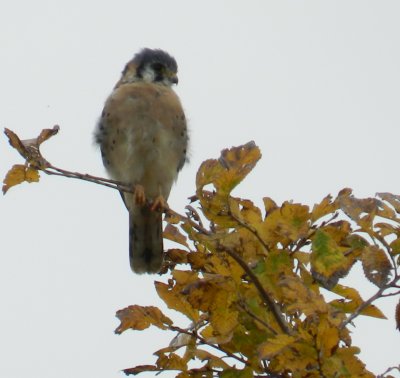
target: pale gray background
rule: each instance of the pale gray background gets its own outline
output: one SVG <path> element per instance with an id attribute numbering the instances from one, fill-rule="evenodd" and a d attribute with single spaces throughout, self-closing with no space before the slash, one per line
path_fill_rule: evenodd
<path id="1" fill-rule="evenodd" d="M 217 1 L 94 1 L 60 0 L 11 1 L 1 0 L 0 5 L 0 125 L 12 129 L 25 138 L 36 136 L 41 129 L 59 124 L 62 131 L 43 147 L 44 154 L 55 166 L 104 176 L 100 155 L 92 144 L 92 131 L 106 99 L 127 60 L 142 47 L 160 47 L 170 52 L 178 60 L 180 82 L 176 90 L 183 102 L 191 130 L 191 163 L 182 172 L 169 201 L 173 209 L 182 212 L 194 190 L 195 173 L 202 160 L 218 156 L 220 149 L 254 140 L 262 149 L 263 159 L 235 193 L 255 200 L 258 205 L 266 194 L 279 202 L 290 198 L 311 205 L 329 193 L 336 194 L 342 187 L 353 187 L 357 196 L 370 196 L 379 191 L 399 192 L 399 173 L 400 3 L 396 1 Z M 112 190 L 82 182 L 47 176 L 38 184 L 25 184 L 13 189 L 1 200 L 0 329 L 0 376 L 9 378 L 32 377 L 50 378 L 89 377 L 105 378 L 121 376 L 119 369 L 156 361 L 151 353 L 168 342 L 172 336 L 161 331 L 129 332 L 117 337 L 112 333 L 118 322 L 114 316 L 115 311 L 131 304 L 160 304 L 153 288 L 152 277 L 136 276 L 131 273 L 128 262 L 128 233 L 127 214 L 118 194 Z M 399 362 L 400 335 L 393 321 L 394 300 L 378 302 L 390 320 L 359 319 L 353 334 L 355 344 L 362 348 L 361 357 L 373 372 L 378 373 Z M 1 136 L 0 176 L 13 164 L 23 162 Z M 353 283 L 360 283 L 365 297 L 375 291 L 372 286 L 354 277 Z M 179 318 L 183 327 L 187 321 Z"/>

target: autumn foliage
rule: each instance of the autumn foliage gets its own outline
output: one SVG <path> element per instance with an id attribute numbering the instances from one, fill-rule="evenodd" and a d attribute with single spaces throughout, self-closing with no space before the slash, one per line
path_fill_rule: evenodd
<path id="1" fill-rule="evenodd" d="M 251 200 L 234 197 L 231 192 L 255 166 L 261 155 L 257 145 L 251 143 L 222 151 L 220 158 L 205 161 L 198 170 L 196 181 L 196 193 L 184 216 L 166 209 L 167 226 L 163 235 L 180 246 L 167 251 L 167 260 L 160 281 L 155 282 L 156 292 L 169 308 L 184 314 L 189 319 L 187 324 L 177 325 L 157 307 L 132 305 L 116 313 L 121 322 L 116 332 L 121 333 L 129 329 L 143 330 L 151 326 L 175 332 L 176 336 L 168 346 L 155 352 L 156 360 L 153 365 L 141 365 L 123 370 L 128 375 L 135 375 L 145 372 L 175 371 L 177 377 L 241 377 L 375 377 L 358 357 L 359 348 L 353 345 L 349 328 L 361 315 L 384 319 L 384 315 L 373 302 L 382 297 L 400 294 L 399 258 L 400 254 L 400 196 L 387 193 L 378 193 L 375 198 L 356 199 L 350 189 L 343 189 L 335 198 L 328 196 L 312 207 L 287 201 L 280 205 L 265 196 L 261 210 Z M 376 293 L 370 298 L 362 298 L 356 288 L 345 286 L 342 281 L 356 262 L 361 262 L 366 279 L 376 286 Z M 46 170 L 49 166 L 38 166 L 28 161 L 26 168 Z M 393 311 L 400 329 L 400 304 Z M 6 181 L 7 191 L 12 183 Z"/>

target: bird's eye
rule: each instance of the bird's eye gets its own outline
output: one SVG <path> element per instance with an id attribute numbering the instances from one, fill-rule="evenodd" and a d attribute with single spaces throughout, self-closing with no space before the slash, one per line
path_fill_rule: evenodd
<path id="1" fill-rule="evenodd" d="M 163 67 L 163 65 L 159 63 L 153 63 L 152 66 L 153 70 L 157 72 L 161 71 Z"/>

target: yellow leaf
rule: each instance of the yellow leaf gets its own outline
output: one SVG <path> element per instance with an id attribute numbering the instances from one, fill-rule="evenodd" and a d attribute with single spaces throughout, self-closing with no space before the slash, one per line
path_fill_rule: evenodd
<path id="1" fill-rule="evenodd" d="M 390 243 L 390 247 L 392 251 L 391 253 L 394 255 L 399 255 L 400 253 L 400 238 L 398 237 Z"/>
<path id="2" fill-rule="evenodd" d="M 318 229 L 312 239 L 312 250 L 310 259 L 313 277 L 328 289 L 330 289 L 335 286 L 339 278 L 340 278 L 347 274 L 352 265 L 355 261 L 355 259 L 351 257 L 346 258 L 333 238 L 326 230 Z"/>
<path id="3" fill-rule="evenodd" d="M 258 354 L 260 359 L 269 359 L 273 357 L 279 353 L 285 348 L 289 346 L 296 341 L 295 337 L 284 334 L 280 334 L 270 339 L 266 342 L 261 344 L 258 349 Z"/>
<path id="4" fill-rule="evenodd" d="M 277 209 L 278 207 L 276 203 L 272 199 L 268 197 L 264 197 L 263 199 L 266 215 L 267 215 L 272 211 Z"/>
<path id="5" fill-rule="evenodd" d="M 298 204 L 294 204 L 286 201 L 281 208 L 271 209 L 267 214 L 264 222 L 256 226 L 264 242 L 272 247 L 279 242 L 284 245 L 288 244 L 291 241 L 297 241 L 298 239 L 307 237 L 310 229 L 310 215 L 308 206 Z"/>
<path id="6" fill-rule="evenodd" d="M 168 355 L 164 354 L 160 354 L 156 364 L 159 369 L 166 370 L 187 370 L 187 364 L 182 357 L 174 353 L 169 353 Z"/>
<path id="7" fill-rule="evenodd" d="M 217 190 L 220 189 L 229 192 L 238 184 L 242 181 L 253 168 L 261 157 L 261 153 L 259 149 L 253 141 L 237 147 L 233 147 L 229 149 L 224 149 L 221 153 L 219 160 L 220 165 L 226 170 L 225 175 L 216 178 L 217 180 L 215 181 Z"/>
<path id="8" fill-rule="evenodd" d="M 23 182 L 27 182 L 29 183 L 34 182 L 38 182 L 40 177 L 38 171 L 32 168 L 25 165 L 14 165 L 8 172 L 5 178 L 4 178 L 2 190 L 4 195 L 11 187 L 19 184 Z"/>
<path id="9" fill-rule="evenodd" d="M 295 313 L 299 311 L 303 313 L 307 316 L 313 315 L 317 313 L 328 313 L 328 307 L 321 294 L 316 293 L 306 286 L 304 284 L 297 275 L 292 277 L 285 277 L 278 282 L 283 294 L 283 301 L 285 302 L 288 313 Z"/>
<path id="10" fill-rule="evenodd" d="M 381 319 L 387 319 L 387 317 L 383 314 L 381 310 L 374 305 L 371 304 L 365 308 L 360 312 L 363 315 L 373 317 Z"/>
<path id="11" fill-rule="evenodd" d="M 198 310 L 194 309 L 183 295 L 181 294 L 182 286 L 178 285 L 174 287 L 170 287 L 170 286 L 161 282 L 155 282 L 155 285 L 157 293 L 160 297 L 166 304 L 170 308 L 180 312 L 185 315 L 191 320 L 196 321 L 199 319 L 199 314 Z"/>
<path id="12" fill-rule="evenodd" d="M 141 330 L 145 329 L 152 325 L 156 326 L 161 329 L 167 329 L 170 324 L 171 326 L 173 322 L 160 311 L 157 307 L 151 306 L 143 306 L 133 305 L 121 310 L 117 311 L 116 316 L 122 322 L 115 331 L 115 333 L 120 334 L 128 329 Z"/>
<path id="13" fill-rule="evenodd" d="M 305 371 L 307 370 L 307 377 L 313 377 L 318 378 L 321 376 L 313 374 L 313 372 L 310 368 L 318 365 L 318 355 L 312 341 L 306 340 L 299 340 L 298 342 L 294 342 L 287 348 L 282 349 L 281 352 L 275 355 L 270 364 L 270 368 L 274 371 L 278 371 L 293 372 L 292 376 L 298 377 L 302 377 Z"/>
<path id="14" fill-rule="evenodd" d="M 349 347 L 347 348 L 338 348 L 335 354 L 340 360 L 343 367 L 343 371 L 347 372 L 347 374 L 342 376 L 353 378 L 351 377 L 367 378 L 373 378 L 376 376 L 371 373 L 365 369 L 365 364 L 360 361 L 354 354 L 359 354 L 360 350 L 356 347 Z"/>
<path id="15" fill-rule="evenodd" d="M 254 206 L 253 202 L 249 200 L 245 200 L 237 198 L 229 198 L 229 207 L 231 212 L 235 219 L 237 219 L 242 222 L 248 224 L 254 225 L 258 224 L 262 222 L 261 213 L 260 209 L 258 207 Z"/>
<path id="16" fill-rule="evenodd" d="M 337 326 L 332 324 L 328 321 L 326 317 L 321 317 L 318 325 L 317 342 L 317 346 L 319 350 L 319 354 L 325 357 L 331 356 L 333 351 L 338 347 L 340 340 L 339 335 L 339 331 Z"/>
<path id="17" fill-rule="evenodd" d="M 362 303 L 362 299 L 359 293 L 356 289 L 337 284 L 331 291 L 347 299 L 349 299 L 356 303 L 357 306 Z"/>
<path id="18" fill-rule="evenodd" d="M 221 358 L 214 355 L 209 352 L 200 349 L 196 349 L 194 352 L 194 356 L 200 360 L 202 361 L 207 360 L 208 362 L 208 366 L 215 368 L 220 368 L 225 369 L 229 368 L 229 365 L 222 360 Z"/>
<path id="19" fill-rule="evenodd" d="M 235 368 L 225 369 L 220 375 L 221 378 L 252 378 L 254 377 L 252 369 L 248 367 L 247 367 L 242 370 L 239 370 Z"/>
<path id="20" fill-rule="evenodd" d="M 197 196 L 201 204 L 205 216 L 210 220 L 225 227 L 232 227 L 236 224 L 232 221 L 229 215 L 229 210 L 227 201 L 231 191 L 241 182 L 254 167 L 261 156 L 260 150 L 252 141 L 244 145 L 221 151 L 221 156 L 218 160 L 214 159 L 203 162 L 198 171 L 196 177 Z M 212 188 L 208 189 L 209 185 Z"/>
<path id="21" fill-rule="evenodd" d="M 207 261 L 207 255 L 201 252 L 193 252 L 188 254 L 187 258 L 193 270 L 202 269 L 204 268 Z"/>
<path id="22" fill-rule="evenodd" d="M 213 304 L 212 302 L 210 317 L 210 323 L 213 327 L 214 331 L 220 336 L 230 338 L 235 328 L 238 324 L 238 312 L 235 307 L 231 305 L 236 298 L 236 293 L 233 287 L 231 287 L 226 290 L 220 290 L 215 294 Z"/>
<path id="23" fill-rule="evenodd" d="M 319 204 L 315 204 L 312 210 L 311 215 L 311 220 L 314 222 L 319 219 L 329 214 L 333 214 L 338 208 L 337 203 L 336 203 L 332 201 L 332 195 L 327 195 Z"/>
<path id="24" fill-rule="evenodd" d="M 184 293 L 187 297 L 188 302 L 192 305 L 192 307 L 204 312 L 208 312 L 213 302 L 218 289 L 215 285 L 205 280 L 198 280 L 186 286 Z"/>
<path id="25" fill-rule="evenodd" d="M 353 288 L 337 284 L 331 291 L 345 298 L 347 300 L 334 300 L 329 303 L 333 307 L 342 311 L 346 313 L 352 313 L 357 310 L 363 302 L 363 300 L 358 291 Z M 369 305 L 361 311 L 362 315 L 368 316 L 385 319 L 385 315 L 374 305 Z"/>

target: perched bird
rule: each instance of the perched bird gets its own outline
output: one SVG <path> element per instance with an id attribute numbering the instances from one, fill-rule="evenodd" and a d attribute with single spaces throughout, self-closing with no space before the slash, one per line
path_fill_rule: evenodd
<path id="1" fill-rule="evenodd" d="M 177 72 L 177 64 L 174 58 L 162 50 L 145 48 L 138 53 L 126 65 L 119 80 L 107 100 L 95 131 L 95 140 L 100 146 L 103 163 L 110 177 L 133 188 L 133 193 L 120 192 L 129 213 L 129 256 L 132 270 L 137 273 L 158 273 L 163 263 L 162 210 L 170 193 L 171 187 L 186 160 L 186 155 L 188 140 L 186 121 L 180 100 L 173 90 L 172 85 L 178 83 Z"/>

